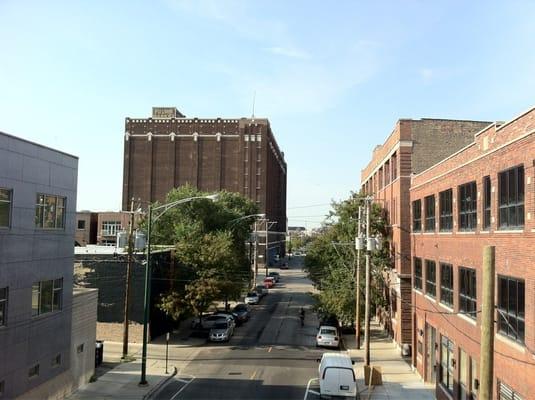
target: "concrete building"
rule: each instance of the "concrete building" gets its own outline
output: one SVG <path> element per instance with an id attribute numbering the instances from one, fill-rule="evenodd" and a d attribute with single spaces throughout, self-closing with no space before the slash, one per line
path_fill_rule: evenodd
<path id="1" fill-rule="evenodd" d="M 477 397 L 479 376 L 482 266 L 482 253 L 485 245 L 495 246 L 496 262 L 494 385 L 492 399 L 531 399 L 535 390 L 535 189 L 535 107 L 508 122 L 490 124 L 473 135 L 470 142 L 457 152 L 412 176 L 410 188 L 412 237 L 412 267 L 414 335 L 412 339 L 416 349 L 413 355 L 413 363 L 425 381 L 436 382 L 436 395 L 438 399 L 464 399 Z"/>
<path id="2" fill-rule="evenodd" d="M 128 210 L 131 198 L 147 201 L 163 201 L 167 193 L 173 188 L 188 184 L 204 191 L 226 190 L 240 193 L 256 202 L 269 221 L 269 253 L 272 259 L 276 254 L 283 255 L 286 229 L 286 179 L 287 165 L 274 137 L 269 121 L 264 118 L 207 118 L 186 118 L 174 108 L 153 108 L 153 116 L 148 118 L 126 118 L 125 125 L 123 193 L 123 210 Z"/>
<path id="3" fill-rule="evenodd" d="M 46 387 L 51 381 L 60 379 L 71 370 L 71 344 L 73 305 L 72 274 L 77 184 L 78 158 L 73 156 L 0 132 L 0 387 L 3 397 L 12 398 L 22 395 L 26 392 L 41 393 L 40 397 L 55 397 Z M 95 350 L 92 343 L 88 343 L 87 351 Z"/>
<path id="4" fill-rule="evenodd" d="M 391 228 L 392 236 L 390 241 L 392 260 L 392 270 L 385 275 L 385 293 L 390 305 L 390 315 L 384 316 L 383 323 L 398 344 L 406 348 L 412 345 L 411 278 L 410 204 L 409 193 L 412 174 L 417 174 L 462 148 L 471 142 L 475 133 L 489 124 L 489 122 L 431 119 L 414 120 L 410 119 L 400 119 L 396 124 L 392 132 L 383 144 L 374 149 L 371 161 L 361 172 L 361 188 L 365 193 L 369 194 L 385 208 Z"/>

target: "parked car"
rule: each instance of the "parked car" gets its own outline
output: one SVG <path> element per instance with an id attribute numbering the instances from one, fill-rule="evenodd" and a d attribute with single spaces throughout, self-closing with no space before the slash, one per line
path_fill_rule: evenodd
<path id="1" fill-rule="evenodd" d="M 231 322 L 227 320 L 228 321 L 218 322 L 210 329 L 209 338 L 210 341 L 229 341 L 234 331 L 234 326 Z"/>
<path id="2" fill-rule="evenodd" d="M 233 317 L 226 315 L 219 315 L 215 314 L 211 315 L 203 316 L 202 321 L 202 325 L 197 317 L 192 323 L 192 328 L 197 329 L 211 329 L 216 323 L 230 321 L 233 326 L 234 324 Z"/>
<path id="3" fill-rule="evenodd" d="M 280 274 L 277 272 L 269 272 L 269 277 L 273 277 L 275 280 L 275 282 L 279 282 L 280 278 Z"/>
<path id="4" fill-rule="evenodd" d="M 249 292 L 246 296 L 244 300 L 245 304 L 248 304 L 252 305 L 257 304 L 259 303 L 260 297 L 257 292 Z"/>
<path id="5" fill-rule="evenodd" d="M 321 326 L 316 337 L 316 346 L 338 348 L 340 347 L 339 334 L 337 328 L 330 326 Z"/>
<path id="6" fill-rule="evenodd" d="M 257 285 L 255 289 L 257 293 L 260 297 L 260 298 L 268 294 L 269 290 L 268 289 L 265 285 Z"/>
<path id="7" fill-rule="evenodd" d="M 236 324 L 237 320 L 234 314 L 231 312 L 218 311 L 213 314 L 215 316 L 224 316 L 232 320 L 232 323 Z"/>
<path id="8" fill-rule="evenodd" d="M 245 304 L 242 303 L 238 304 L 233 308 L 232 313 L 234 316 L 237 322 L 242 323 L 248 321 L 250 317 L 250 312 L 249 307 Z"/>
<path id="9" fill-rule="evenodd" d="M 275 284 L 275 279 L 272 277 L 266 277 L 263 282 L 264 286 L 265 286 L 269 289 L 272 288 Z"/>
<path id="10" fill-rule="evenodd" d="M 357 394 L 356 379 L 353 367 L 353 362 L 348 354 L 340 353 L 324 353 L 321 359 L 317 359 L 320 363 L 318 370 L 320 386 L 320 396 L 340 396 L 356 398 Z"/>
<path id="11" fill-rule="evenodd" d="M 288 264 L 287 262 L 283 262 L 281 266 L 280 267 L 281 270 L 285 270 L 289 269 Z"/>

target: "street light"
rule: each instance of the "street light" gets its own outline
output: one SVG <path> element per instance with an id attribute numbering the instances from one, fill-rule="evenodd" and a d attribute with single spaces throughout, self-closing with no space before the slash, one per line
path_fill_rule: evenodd
<path id="1" fill-rule="evenodd" d="M 147 342 L 148 324 L 150 309 L 150 278 L 151 236 L 152 223 L 155 222 L 164 214 L 169 210 L 179 205 L 199 199 L 206 199 L 214 201 L 218 198 L 218 194 L 211 194 L 213 195 L 202 196 L 198 196 L 182 199 L 157 206 L 153 208 L 151 203 L 148 206 L 148 218 L 147 241 L 147 249 L 145 275 L 144 302 L 143 338 L 142 356 L 141 375 L 141 379 L 139 385 L 147 385 L 146 374 Z M 152 213 L 160 211 L 153 219 Z"/>

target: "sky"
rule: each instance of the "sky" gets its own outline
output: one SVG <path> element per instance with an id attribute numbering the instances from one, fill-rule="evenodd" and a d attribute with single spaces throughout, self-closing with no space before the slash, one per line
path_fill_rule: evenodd
<path id="1" fill-rule="evenodd" d="M 0 0 L 0 130 L 79 156 L 77 210 L 120 210 L 122 192 L 124 117 L 149 117 L 153 106 L 175 106 L 188 117 L 250 117 L 255 96 L 255 116 L 267 117 L 288 165 L 288 224 L 314 228 L 323 220 L 333 200 L 343 200 L 360 187 L 360 170 L 370 161 L 373 148 L 385 140 L 399 118 L 441 118 L 506 121 L 535 105 L 535 2 L 512 1 L 328 1 L 298 0 L 244 1 L 232 0 L 62 1 Z"/>

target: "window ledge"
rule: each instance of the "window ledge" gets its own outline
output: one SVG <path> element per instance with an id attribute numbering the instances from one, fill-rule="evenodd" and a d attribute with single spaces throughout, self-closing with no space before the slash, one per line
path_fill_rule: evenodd
<path id="1" fill-rule="evenodd" d="M 450 312 L 454 313 L 454 309 L 451 307 L 442 302 L 439 302 L 440 306 Z"/>
<path id="2" fill-rule="evenodd" d="M 418 294 L 423 295 L 423 293 L 421 289 L 418 289 L 413 287 L 413 290 Z"/>
<path id="3" fill-rule="evenodd" d="M 459 317 L 475 326 L 477 325 L 477 320 L 464 314 L 460 312 L 458 314 Z"/>
<path id="4" fill-rule="evenodd" d="M 422 233 L 424 234 L 422 235 L 434 235 L 435 233 L 435 231 L 427 231 Z"/>
<path id="5" fill-rule="evenodd" d="M 451 235 L 454 233 L 451 231 L 439 231 L 438 234 L 441 235 Z"/>
<path id="6" fill-rule="evenodd" d="M 524 354 L 526 351 L 526 346 L 510 338 L 499 332 L 496 332 L 496 338 L 502 342 L 508 345 L 514 349 Z"/>
<path id="7" fill-rule="evenodd" d="M 488 230 L 483 230 L 478 232 L 480 233 L 478 234 L 488 234 L 492 233 Z"/>
<path id="8" fill-rule="evenodd" d="M 475 235 L 476 233 L 475 229 L 474 231 L 459 231 L 459 230 L 455 233 L 462 235 L 468 235 L 472 234 Z"/>
<path id="9" fill-rule="evenodd" d="M 436 298 L 431 296 L 432 295 L 426 294 L 424 296 L 425 298 L 434 302 L 436 302 Z"/>
<path id="10" fill-rule="evenodd" d="M 506 234 L 512 234 L 510 233 L 519 234 L 524 233 L 524 229 L 512 230 L 503 230 L 497 229 L 499 230 L 495 230 L 494 233 L 501 234 L 499 233 Z"/>

